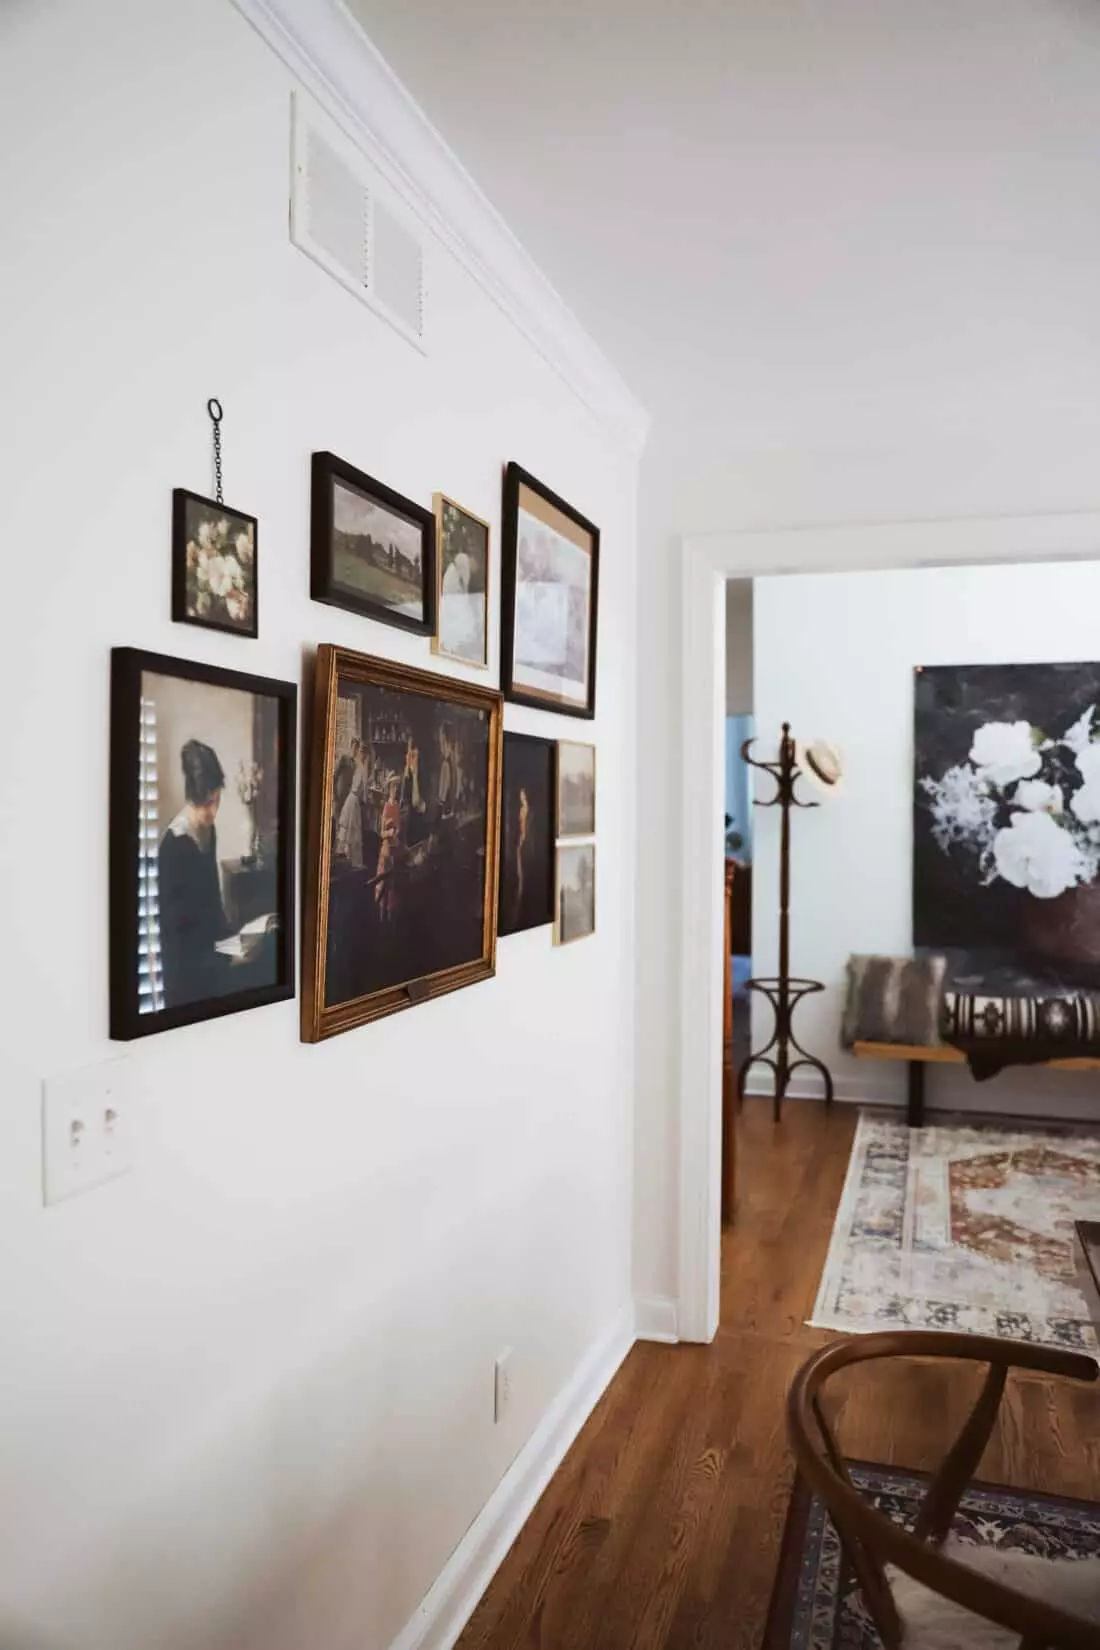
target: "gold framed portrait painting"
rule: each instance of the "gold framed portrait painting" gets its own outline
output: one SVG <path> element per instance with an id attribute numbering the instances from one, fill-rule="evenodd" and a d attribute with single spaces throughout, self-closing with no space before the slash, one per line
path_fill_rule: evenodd
<path id="1" fill-rule="evenodd" d="M 495 973 L 502 700 L 493 690 L 326 645 L 317 654 L 310 780 L 301 1031 L 304 1041 L 316 1041 L 485 978 Z"/>

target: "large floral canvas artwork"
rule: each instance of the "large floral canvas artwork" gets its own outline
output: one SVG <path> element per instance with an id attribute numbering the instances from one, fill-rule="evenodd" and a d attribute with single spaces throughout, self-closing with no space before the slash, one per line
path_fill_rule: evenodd
<path id="1" fill-rule="evenodd" d="M 918 668 L 915 686 L 914 944 L 948 953 L 953 980 L 1010 990 L 1100 984 L 1100 663 L 1087 663 Z"/>

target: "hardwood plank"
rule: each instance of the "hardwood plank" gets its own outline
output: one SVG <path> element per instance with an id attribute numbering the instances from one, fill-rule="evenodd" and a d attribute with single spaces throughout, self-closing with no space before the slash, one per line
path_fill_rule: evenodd
<path id="1" fill-rule="evenodd" d="M 804 1326 L 816 1295 L 856 1124 L 855 1109 L 793 1101 L 775 1126 L 767 1099 L 748 1099 L 738 1122 L 738 1219 L 723 1235 L 722 1325 L 711 1347 L 635 1346 L 532 1515 L 459 1641 L 460 1650 L 757 1650 L 762 1635 L 791 1487 L 783 1402 L 792 1375 L 809 1352 L 833 1337 Z M 857 1368 L 837 1383 L 833 1411 L 842 1448 L 851 1456 L 925 1470 L 937 1465 L 973 1403 L 983 1371 L 923 1361 Z M 1082 1496 L 1100 1496 L 1100 1393 L 1030 1374 L 1013 1378 L 979 1473 L 988 1480 Z"/>

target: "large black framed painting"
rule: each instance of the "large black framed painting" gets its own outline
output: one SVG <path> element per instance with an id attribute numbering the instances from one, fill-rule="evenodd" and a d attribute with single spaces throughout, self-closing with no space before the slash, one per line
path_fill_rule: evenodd
<path id="1" fill-rule="evenodd" d="M 556 741 L 506 731 L 504 735 L 501 794 L 501 859 L 498 934 L 503 936 L 553 922 L 554 915 L 554 820 L 557 749 Z"/>
<path id="2" fill-rule="evenodd" d="M 1008 993 L 1100 983 L 1100 662 L 924 667 L 915 672 L 915 756 L 913 914 L 914 945 L 948 953 L 951 980 L 959 986 L 984 986 Z"/>
<path id="3" fill-rule="evenodd" d="M 294 996 L 295 755 L 297 686 L 126 647 L 112 651 L 110 833 L 110 1035 L 123 1041 Z"/>
<path id="4" fill-rule="evenodd" d="M 314 452 L 312 459 L 311 494 L 311 596 L 317 600 L 429 637 L 434 634 L 436 614 L 436 522 L 433 513 L 329 452 Z"/>
<path id="5" fill-rule="evenodd" d="M 598 585 L 600 533 L 595 525 L 518 464 L 510 463 L 505 472 L 502 518 L 502 688 L 508 700 L 590 720 L 595 715 Z"/>
<path id="6" fill-rule="evenodd" d="M 302 1039 L 313 1042 L 490 976 L 495 972 L 502 700 L 496 691 L 324 644 L 317 653 L 310 785 L 302 1015 Z"/>

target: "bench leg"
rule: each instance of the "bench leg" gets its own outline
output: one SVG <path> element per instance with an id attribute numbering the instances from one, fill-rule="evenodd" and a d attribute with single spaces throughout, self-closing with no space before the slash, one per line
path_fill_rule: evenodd
<path id="1" fill-rule="evenodd" d="M 911 1061 L 907 1062 L 908 1077 L 908 1098 L 907 1123 L 910 1128 L 920 1128 L 924 1126 L 925 1088 L 925 1065 L 921 1062 Z"/>

